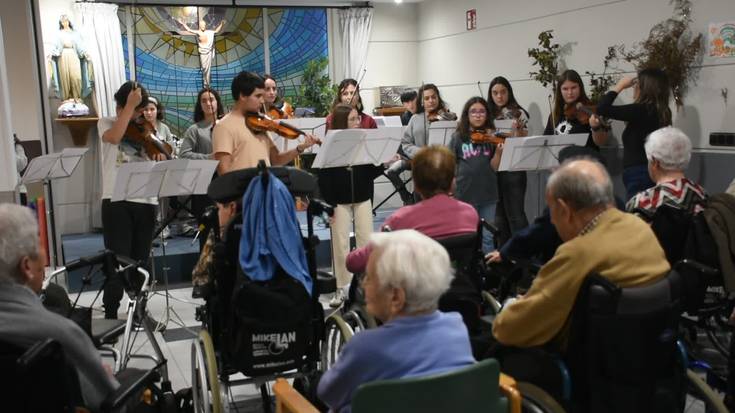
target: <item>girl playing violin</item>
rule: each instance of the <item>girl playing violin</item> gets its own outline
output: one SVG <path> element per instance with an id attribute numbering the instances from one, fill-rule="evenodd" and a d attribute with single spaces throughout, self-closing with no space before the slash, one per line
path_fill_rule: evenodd
<path id="1" fill-rule="evenodd" d="M 604 144 L 608 138 L 608 131 L 602 124 L 598 116 L 594 114 L 587 116 L 568 116 L 570 112 L 576 112 L 576 104 L 590 105 L 590 101 L 585 92 L 584 85 L 579 74 L 573 70 L 565 70 L 557 80 L 555 92 L 553 111 L 549 118 L 543 135 L 588 133 L 586 146 L 599 151 L 599 146 Z M 582 111 L 577 112 L 584 115 Z"/>
<path id="2" fill-rule="evenodd" d="M 141 199 L 111 202 L 118 169 L 122 163 L 167 159 L 164 154 L 148 155 L 141 145 L 136 145 L 126 134 L 132 122 L 147 122 L 142 119 L 143 108 L 148 102 L 148 94 L 143 87 L 132 81 L 128 81 L 122 85 L 114 95 L 117 116 L 99 118 L 98 127 L 102 142 L 101 156 L 102 182 L 102 200 L 101 213 L 104 244 L 105 248 L 139 261 L 147 262 L 150 250 L 155 222 L 155 213 L 156 199 Z M 120 274 L 108 274 L 104 289 L 103 302 L 105 310 L 105 318 L 116 319 L 120 301 L 123 295 L 123 282 Z"/>
<path id="3" fill-rule="evenodd" d="M 325 201 L 336 206 L 331 227 L 332 233 L 332 253 L 335 276 L 337 280 L 337 290 L 329 305 L 336 307 L 340 306 L 344 299 L 352 277 L 345 265 L 346 258 L 349 251 L 349 244 L 352 219 L 354 223 L 356 243 L 358 248 L 367 244 L 373 229 L 372 213 L 373 183 L 374 179 L 382 174 L 382 167 L 371 165 L 360 165 L 349 168 L 345 167 L 327 168 L 319 169 L 317 173 L 320 191 Z M 332 129 L 351 129 L 360 128 L 360 118 L 358 110 L 350 105 L 338 104 L 332 112 Z"/>
<path id="4" fill-rule="evenodd" d="M 180 154 L 181 158 L 192 159 L 212 159 L 212 130 L 216 121 L 224 115 L 221 99 L 218 93 L 213 89 L 206 87 L 198 92 L 194 113 L 194 123 L 184 133 L 181 146 Z"/>
<path id="5" fill-rule="evenodd" d="M 497 173 L 498 183 L 498 200 L 495 213 L 495 223 L 500 231 L 498 235 L 498 247 L 502 246 L 516 232 L 528 226 L 528 222 L 525 212 L 524 204 L 527 182 L 527 176 L 525 171 L 519 171 L 511 172 L 505 171 Z M 512 136 L 528 136 L 528 131 L 526 127 L 529 116 L 527 111 L 517 103 L 512 87 L 506 78 L 499 76 L 491 81 L 488 89 L 490 117 L 495 120 L 504 119 L 513 119 L 512 128 L 507 135 Z"/>
<path id="6" fill-rule="evenodd" d="M 143 115 L 146 120 L 152 124 L 156 131 L 158 138 L 173 145 L 173 135 L 167 125 L 163 123 L 164 115 L 164 106 L 159 100 L 151 96 L 149 96 L 143 110 Z"/>
<path id="7" fill-rule="evenodd" d="M 294 109 L 290 104 L 278 96 L 278 91 L 275 79 L 270 74 L 265 74 L 263 77 L 265 82 L 264 105 L 264 113 L 273 119 L 289 119 L 294 117 Z"/>
<path id="8" fill-rule="evenodd" d="M 418 91 L 418 104 L 416 113 L 411 117 L 403 135 L 401 147 L 405 155 L 411 160 L 421 147 L 426 146 L 428 137 L 428 123 L 440 120 L 456 120 L 458 116 L 448 110 L 447 106 L 443 100 L 436 85 L 432 84 L 424 84 Z"/>
<path id="9" fill-rule="evenodd" d="M 597 113 L 608 118 L 625 121 L 626 125 L 622 134 L 623 148 L 623 180 L 626 190 L 627 199 L 631 198 L 636 194 L 655 185 L 648 174 L 648 162 L 644 148 L 646 138 L 650 133 L 663 127 L 671 125 L 672 115 L 669 106 L 669 94 L 670 86 L 666 75 L 661 69 L 646 69 L 639 72 L 637 78 L 631 77 L 624 77 L 615 85 L 613 89 L 603 96 L 597 107 Z M 634 100 L 632 104 L 613 106 L 613 102 L 621 91 L 633 87 L 633 96 Z"/>
<path id="10" fill-rule="evenodd" d="M 481 97 L 473 97 L 467 101 L 463 108 L 456 132 L 452 136 L 449 146 L 456 158 L 457 165 L 455 198 L 472 205 L 477 211 L 481 219 L 493 223 L 495 216 L 495 209 L 498 198 L 497 180 L 495 172 L 498 168 L 502 151 L 502 144 L 482 143 L 473 142 L 471 135 L 478 132 L 491 136 L 494 131 L 493 119 L 489 115 L 488 103 Z M 483 251 L 488 252 L 493 250 L 492 234 L 483 232 Z"/>
<path id="11" fill-rule="evenodd" d="M 337 105 L 342 104 L 349 105 L 356 109 L 359 117 L 359 129 L 372 129 L 377 128 L 377 123 L 371 116 L 363 112 L 363 105 L 360 94 L 359 85 L 355 79 L 348 78 L 343 80 L 338 87 L 338 93 L 332 105 L 332 114 L 328 115 L 326 119 L 326 130 L 332 129 L 332 119 L 334 111 Z"/>

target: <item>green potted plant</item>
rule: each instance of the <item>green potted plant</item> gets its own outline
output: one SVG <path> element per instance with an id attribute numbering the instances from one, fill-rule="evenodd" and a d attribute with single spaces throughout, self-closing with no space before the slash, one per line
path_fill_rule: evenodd
<path id="1" fill-rule="evenodd" d="M 324 57 L 308 61 L 302 76 L 301 84 L 298 91 L 298 95 L 292 98 L 294 107 L 306 107 L 314 109 L 314 115 L 320 117 L 326 116 L 330 111 L 332 103 L 336 95 L 336 85 L 332 84 L 327 73 L 328 59 Z"/>
<path id="2" fill-rule="evenodd" d="M 538 66 L 538 71 L 530 72 L 530 76 L 535 80 L 539 82 L 545 87 L 551 86 L 552 92 L 555 88 L 558 72 L 558 63 L 561 46 L 555 43 L 551 43 L 553 36 L 553 30 L 542 31 L 538 36 L 538 48 L 528 49 L 528 56 L 533 59 L 532 66 Z"/>

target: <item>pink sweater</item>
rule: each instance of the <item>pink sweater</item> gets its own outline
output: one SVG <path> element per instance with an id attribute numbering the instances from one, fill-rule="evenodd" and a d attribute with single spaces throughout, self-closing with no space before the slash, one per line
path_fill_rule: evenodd
<path id="1" fill-rule="evenodd" d="M 471 205 L 455 199 L 445 194 L 439 194 L 413 205 L 405 206 L 399 209 L 386 219 L 381 228 L 383 231 L 387 230 L 394 231 L 404 229 L 414 229 L 434 239 L 476 232 L 478 228 L 479 220 L 478 212 Z M 349 271 L 355 273 L 364 272 L 371 249 L 371 245 L 358 248 L 347 254 L 346 266 Z"/>

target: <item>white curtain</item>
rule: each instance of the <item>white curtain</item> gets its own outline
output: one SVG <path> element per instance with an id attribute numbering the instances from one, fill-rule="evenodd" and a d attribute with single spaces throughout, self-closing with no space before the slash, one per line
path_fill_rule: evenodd
<path id="1" fill-rule="evenodd" d="M 339 25 L 342 36 L 342 42 L 344 69 L 343 78 L 351 78 L 359 80 L 366 64 L 368 47 L 368 43 L 372 29 L 373 8 L 348 8 L 350 9 L 338 10 L 339 21 Z"/>
<path id="2" fill-rule="evenodd" d="M 93 66 L 94 78 L 94 93 L 97 116 L 102 117 L 116 116 L 116 105 L 114 99 L 114 95 L 118 88 L 126 81 L 125 72 L 125 64 L 122 43 L 122 38 L 118 13 L 118 6 L 113 4 L 93 3 L 76 3 L 75 6 L 78 16 L 82 16 L 80 27 L 80 33 L 84 41 Z M 92 205 L 92 212 L 89 221 L 90 227 L 101 227 L 100 203 L 101 193 L 101 144 L 98 139 L 92 139 L 88 144 L 91 152 L 96 154 L 93 170 L 85 184 L 92 191 L 87 191 L 88 197 L 86 201 Z"/>
<path id="3" fill-rule="evenodd" d="M 0 193 L 14 191 L 17 183 L 15 151 L 13 142 L 10 109 L 9 86 L 7 78 L 7 67 L 5 57 L 2 27 L 0 24 Z"/>
<path id="4" fill-rule="evenodd" d="M 97 106 L 97 113 L 99 117 L 116 115 L 115 109 L 114 94 L 121 85 L 126 81 L 125 74 L 125 66 L 119 18 L 117 14 L 118 6 L 113 4 L 91 3 L 76 3 L 77 15 L 82 16 L 81 35 L 84 40 L 93 65 L 95 98 Z"/>

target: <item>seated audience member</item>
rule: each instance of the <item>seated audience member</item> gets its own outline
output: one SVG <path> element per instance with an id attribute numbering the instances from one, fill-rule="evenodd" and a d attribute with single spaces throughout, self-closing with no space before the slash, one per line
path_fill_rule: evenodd
<path id="1" fill-rule="evenodd" d="M 551 222 L 549 209 L 547 206 L 542 212 L 530 225 L 514 234 L 500 249 L 487 254 L 485 258 L 488 263 L 497 263 L 510 260 L 517 261 L 526 261 L 534 259 L 543 264 L 551 259 L 562 242 L 556 230 Z M 605 165 L 604 159 L 599 152 L 588 147 L 576 146 L 572 145 L 564 148 L 559 153 L 559 163 L 562 164 L 574 159 L 589 158 Z M 619 209 L 623 210 L 623 202 L 616 197 L 616 205 Z"/>
<path id="2" fill-rule="evenodd" d="M 394 231 L 404 229 L 414 229 L 434 239 L 476 232 L 479 224 L 479 216 L 473 206 L 455 199 L 449 195 L 453 189 L 456 166 L 455 157 L 449 149 L 443 146 L 433 145 L 421 149 L 416 155 L 413 161 L 413 170 L 414 184 L 416 191 L 420 193 L 422 200 L 416 204 L 402 207 L 387 218 L 381 227 L 382 231 Z M 370 245 L 354 250 L 348 254 L 346 264 L 349 271 L 355 273 L 364 272 L 370 250 Z"/>
<path id="3" fill-rule="evenodd" d="M 366 276 L 363 281 L 368 312 L 384 323 L 381 327 L 363 331 L 354 336 L 344 347 L 336 364 L 322 376 L 318 386 L 318 396 L 335 412 L 351 412 L 350 404 L 356 390 L 361 384 L 381 380 L 430 375 L 456 369 L 474 363 L 467 329 L 458 313 L 443 313 L 437 310 L 439 298 L 449 287 L 453 275 L 448 254 L 440 244 L 415 230 L 402 230 L 389 233 L 374 233 L 370 241 L 374 251 L 369 258 Z"/>
<path id="4" fill-rule="evenodd" d="M 613 186 L 609 176 L 602 164 L 589 160 L 575 160 L 564 164 L 547 180 L 546 201 L 549 207 L 551 220 L 563 242 L 551 260 L 542 267 L 528 292 L 502 310 L 493 323 L 493 335 L 502 346 L 529 347 L 549 344 L 560 349 L 564 349 L 567 333 L 566 324 L 580 288 L 588 274 L 596 273 L 623 287 L 643 286 L 663 278 L 670 268 L 663 251 L 649 226 L 635 215 L 627 214 L 614 208 Z"/>
<path id="5" fill-rule="evenodd" d="M 647 138 L 645 146 L 649 175 L 656 185 L 635 195 L 626 205 L 626 210 L 630 212 L 639 212 L 644 215 L 644 219 L 652 216 L 660 205 L 667 205 L 695 213 L 701 212 L 707 196 L 704 188 L 686 178 L 684 172 L 687 168 L 691 157 L 691 140 L 680 130 L 673 127 L 665 127 L 652 132 Z"/>
<path id="6" fill-rule="evenodd" d="M 3 341 L 22 347 L 30 347 L 39 341 L 51 338 L 60 343 L 69 362 L 77 371 L 86 407 L 96 411 L 105 397 L 119 386 L 114 377 L 105 370 L 98 352 L 85 332 L 71 320 L 49 311 L 44 308 L 38 295 L 41 290 L 44 277 L 45 254 L 40 247 L 37 222 L 29 209 L 13 204 L 0 204 L 0 337 Z"/>

